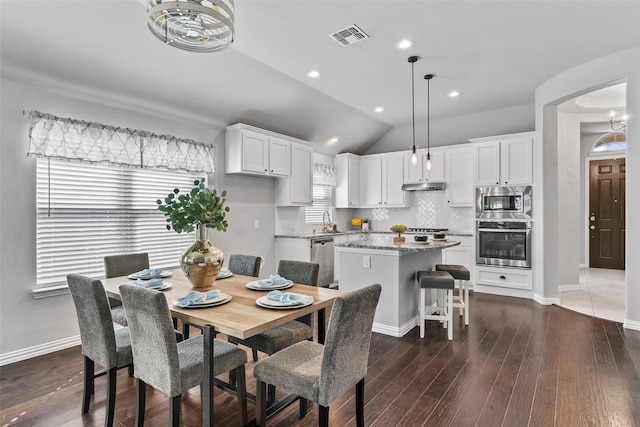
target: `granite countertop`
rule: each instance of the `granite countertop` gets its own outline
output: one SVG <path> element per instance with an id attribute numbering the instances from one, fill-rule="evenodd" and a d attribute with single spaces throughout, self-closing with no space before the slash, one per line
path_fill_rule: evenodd
<path id="1" fill-rule="evenodd" d="M 460 245 L 459 241 L 448 239 L 444 241 L 428 241 L 426 244 L 422 243 L 416 243 L 407 238 L 404 244 L 398 244 L 393 242 L 393 237 L 384 235 L 372 235 L 360 240 L 335 244 L 336 247 L 384 250 L 390 250 L 402 252 L 412 253 L 438 249 L 442 249 Z"/>
<path id="2" fill-rule="evenodd" d="M 375 230 L 367 232 L 359 230 L 349 230 L 345 231 L 341 231 L 328 233 L 310 232 L 290 233 L 276 234 L 275 238 L 294 238 L 309 239 L 319 237 L 327 237 L 339 235 L 358 234 L 383 234 L 394 235 L 398 234 L 388 230 L 381 230 L 379 231 Z M 465 236 L 470 237 L 474 236 L 472 232 L 456 231 L 449 231 L 445 233 L 448 236 Z M 433 235 L 433 233 L 413 232 L 406 232 L 401 234 L 414 235 Z"/>

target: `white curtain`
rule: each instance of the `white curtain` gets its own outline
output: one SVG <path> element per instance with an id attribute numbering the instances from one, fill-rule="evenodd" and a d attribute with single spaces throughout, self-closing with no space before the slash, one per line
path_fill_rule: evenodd
<path id="1" fill-rule="evenodd" d="M 62 118 L 49 114 L 36 111 L 26 112 L 31 122 L 28 157 L 43 157 L 57 159 L 143 168 L 154 168 L 211 174 L 215 172 L 214 161 L 215 146 L 187 139 L 182 139 L 169 135 L 159 135 L 141 130 L 121 128 L 103 124 L 67 118 Z"/>

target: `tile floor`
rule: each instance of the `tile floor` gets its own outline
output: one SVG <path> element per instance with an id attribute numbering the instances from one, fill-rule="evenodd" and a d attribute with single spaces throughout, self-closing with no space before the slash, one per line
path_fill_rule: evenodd
<path id="1" fill-rule="evenodd" d="M 574 311 L 600 318 L 620 322 L 624 322 L 625 316 L 625 270 L 620 270 L 602 269 L 582 268 L 580 271 L 580 283 L 585 289 L 560 292 L 561 306 Z"/>

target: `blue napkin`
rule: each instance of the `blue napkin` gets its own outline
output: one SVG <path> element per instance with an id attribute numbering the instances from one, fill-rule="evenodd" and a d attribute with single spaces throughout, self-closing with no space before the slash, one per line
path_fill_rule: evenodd
<path id="1" fill-rule="evenodd" d="M 261 287 L 269 287 L 274 285 L 279 286 L 289 284 L 287 283 L 292 283 L 291 281 L 278 275 L 270 275 L 270 279 L 265 279 L 259 280 L 257 281 L 257 285 Z"/>
<path id="2" fill-rule="evenodd" d="M 297 305 L 309 303 L 313 302 L 313 297 L 289 292 L 282 293 L 280 290 L 275 290 L 268 293 L 267 296 L 270 300 L 278 301 L 284 304 L 291 305 Z"/>
<path id="3" fill-rule="evenodd" d="M 203 302 L 217 297 L 221 294 L 219 290 L 213 290 L 205 293 L 196 291 L 190 291 L 186 296 L 182 297 L 177 300 L 180 307 L 186 307 L 194 303 Z"/>
<path id="4" fill-rule="evenodd" d="M 150 288 L 157 288 L 161 287 L 164 283 L 163 279 L 159 278 L 155 278 L 157 279 L 153 279 L 147 280 L 137 279 L 133 281 L 128 282 L 128 285 L 129 284 L 141 287 Z"/>
<path id="5" fill-rule="evenodd" d="M 230 270 L 228 268 L 224 267 L 222 267 L 219 272 L 217 276 L 219 277 L 228 276 L 228 275 L 232 274 Z"/>
<path id="6" fill-rule="evenodd" d="M 141 277 L 157 277 L 161 275 L 162 273 L 161 269 L 145 269 L 133 274 L 136 276 Z"/>

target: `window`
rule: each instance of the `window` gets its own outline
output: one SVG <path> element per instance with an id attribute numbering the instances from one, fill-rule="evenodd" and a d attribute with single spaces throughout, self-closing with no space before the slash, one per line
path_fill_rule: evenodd
<path id="1" fill-rule="evenodd" d="M 334 187 L 321 185 L 313 185 L 313 205 L 310 207 L 306 207 L 305 214 L 305 222 L 308 224 L 323 224 L 323 216 L 325 212 L 329 212 L 329 217 L 328 222 L 333 223 L 332 217 L 333 197 L 333 191 Z"/>
<path id="2" fill-rule="evenodd" d="M 622 132 L 611 132 L 599 138 L 594 144 L 592 148 L 592 152 L 615 151 L 622 150 L 626 150 L 627 146 L 626 139 L 626 134 Z"/>
<path id="3" fill-rule="evenodd" d="M 66 275 L 70 273 L 83 274 L 94 277 L 104 277 L 103 256 L 139 252 L 148 252 L 151 266 L 157 268 L 178 266 L 180 254 L 193 242 L 194 235 L 167 230 L 164 214 L 157 209 L 156 200 L 165 196 L 175 188 L 188 191 L 202 174 L 79 163 L 38 158 L 37 166 L 37 287 L 42 288 L 66 283 Z"/>

